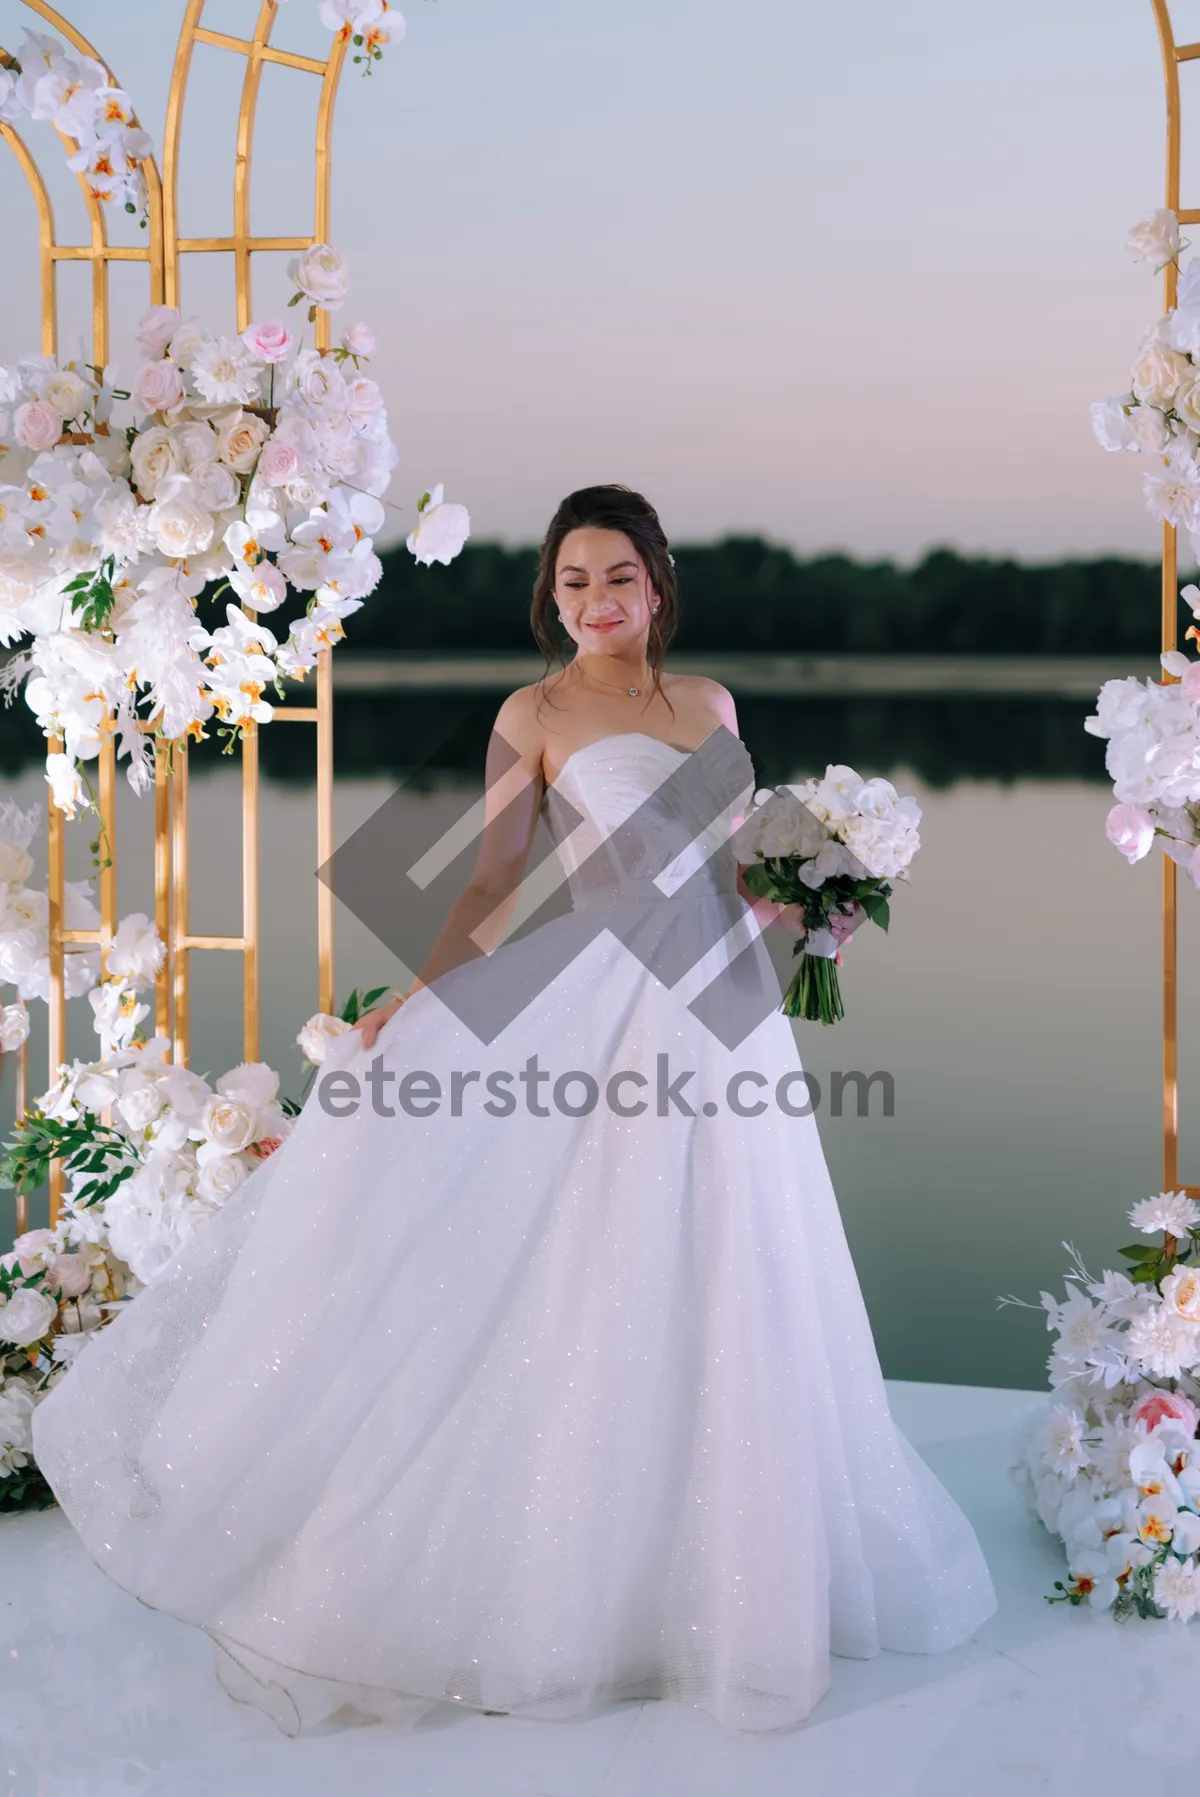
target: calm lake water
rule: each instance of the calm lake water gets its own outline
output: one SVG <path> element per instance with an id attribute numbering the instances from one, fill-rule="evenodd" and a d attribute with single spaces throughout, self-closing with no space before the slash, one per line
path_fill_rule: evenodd
<path id="1" fill-rule="evenodd" d="M 1042 1384 L 1048 1339 L 1041 1314 L 997 1307 L 998 1294 L 1060 1289 L 1067 1239 L 1098 1272 L 1129 1237 L 1126 1207 L 1159 1188 L 1158 870 L 1152 863 L 1131 871 L 1105 841 L 1102 746 L 1081 732 L 1087 705 L 1073 700 L 745 700 L 740 725 L 762 782 L 803 777 L 838 759 L 890 777 L 924 806 L 923 846 L 911 886 L 894 901 L 891 935 L 864 928 L 842 976 L 849 1017 L 836 1030 L 797 1024 L 805 1063 L 827 1089 L 832 1070 L 888 1070 L 895 1079 L 895 1115 L 818 1117 L 886 1373 L 892 1377 L 1015 1386 Z M 344 841 L 402 786 L 414 830 L 432 835 L 482 789 L 478 771 L 495 702 L 487 695 L 347 695 L 337 711 L 337 840 Z M 315 811 L 308 729 L 280 724 L 265 732 L 262 815 L 263 1057 L 282 1070 L 284 1091 L 299 1096 L 305 1077 L 294 1034 L 315 1006 Z M 193 930 L 238 930 L 240 787 L 236 763 L 209 752 L 196 760 L 193 785 Z M 195 955 L 193 1065 L 214 1075 L 240 1059 L 240 956 Z M 152 910 L 150 805 L 136 800 L 122 781 L 119 804 L 120 910 Z M 339 902 L 337 989 L 402 980 L 397 959 Z M 1181 893 L 1183 1089 L 1194 1090 L 1200 894 Z M 35 734 L 4 731 L 5 790 L 26 805 L 44 796 Z M 86 1001 L 73 1003 L 72 1053 L 92 1053 Z M 1200 1131 L 1185 1128 L 1183 1176 L 1200 1179 Z M 37 1008 L 32 1052 L 35 1092 L 45 1065 L 44 1007 Z M 86 872 L 86 829 L 71 832 L 72 878 Z M 4 1071 L 0 1096 L 5 1120 L 12 1114 L 12 1069 Z M 11 1229 L 11 1195 L 5 1195 L 0 1223 Z M 44 836 L 33 846 L 44 877 Z"/>

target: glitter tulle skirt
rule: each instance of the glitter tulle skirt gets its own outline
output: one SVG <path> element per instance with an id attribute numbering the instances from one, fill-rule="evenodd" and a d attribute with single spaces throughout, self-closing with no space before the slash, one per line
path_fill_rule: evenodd
<path id="1" fill-rule="evenodd" d="M 600 932 L 486 1049 L 430 990 L 419 993 L 385 1026 L 375 1052 L 393 1073 L 476 1071 L 457 1109 L 333 1117 L 312 1094 L 287 1141 L 83 1355 L 35 1414 L 35 1455 L 97 1563 L 137 1598 L 209 1632 L 225 1686 L 294 1733 L 341 1710 L 405 1726 L 436 1702 L 562 1718 L 623 1698 L 666 1698 L 701 1707 L 734 1729 L 776 1729 L 802 1722 L 830 1684 L 830 1656 L 938 1650 L 964 1640 L 995 1607 L 990 1579 L 970 1524 L 895 1427 L 813 1118 L 767 1109 L 741 1117 L 724 1101 L 731 1073 L 753 1069 L 746 1105 L 800 1067 L 791 1024 L 774 1013 L 731 1051 L 688 1010 L 688 982 L 667 990 L 614 935 Z M 631 1070 L 648 1079 L 646 1111 L 628 1117 L 603 1104 L 574 1116 L 537 1093 L 544 1117 L 527 1110 L 519 1075 L 531 1055 L 554 1078 L 569 1070 Z M 489 1073 L 507 1071 L 520 1102 L 508 1116 L 483 1109 Z M 547 959 L 568 917 L 496 952 Z M 654 1092 L 662 1055 L 692 1114 Z M 343 1037 L 330 1064 L 352 1072 L 372 1057 Z"/>

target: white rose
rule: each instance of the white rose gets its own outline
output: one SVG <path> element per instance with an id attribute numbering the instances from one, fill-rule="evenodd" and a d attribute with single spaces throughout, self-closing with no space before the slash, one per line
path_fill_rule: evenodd
<path id="1" fill-rule="evenodd" d="M 135 436 L 130 452 L 134 482 L 142 496 L 152 500 L 161 481 L 183 471 L 179 445 L 170 430 L 161 426 L 153 426 Z"/>
<path id="2" fill-rule="evenodd" d="M 362 322 L 345 328 L 342 337 L 342 346 L 351 356 L 359 358 L 368 358 L 375 353 L 377 342 L 375 331 L 368 325 Z"/>
<path id="3" fill-rule="evenodd" d="M 193 476 L 200 468 L 211 465 L 217 458 L 217 435 L 208 422 L 197 420 L 190 420 L 173 427 L 170 434 L 175 445 L 177 457 L 183 471 Z"/>
<path id="4" fill-rule="evenodd" d="M 184 399 L 183 380 L 178 370 L 170 360 L 163 359 L 143 364 L 134 379 L 133 398 L 136 405 L 142 412 L 149 413 L 172 410 L 181 405 Z"/>
<path id="5" fill-rule="evenodd" d="M 23 1001 L 19 1000 L 8 1006 L 0 1006 L 0 1049 L 7 1053 L 15 1052 L 28 1040 L 30 1024 L 28 1011 Z"/>
<path id="6" fill-rule="evenodd" d="M 148 526 L 152 540 L 163 555 L 176 560 L 201 553 L 210 546 L 214 533 L 213 516 L 191 500 L 183 496 L 163 501 L 155 501 L 148 514 Z"/>
<path id="7" fill-rule="evenodd" d="M 239 410 L 230 414 L 225 420 L 217 424 L 217 441 L 219 460 L 238 473 L 247 473 L 252 468 L 269 433 L 269 427 L 264 420 Z"/>
<path id="8" fill-rule="evenodd" d="M 1131 388 L 1136 398 L 1144 404 L 1154 406 L 1164 410 L 1169 409 L 1180 384 L 1191 372 L 1191 365 L 1185 356 L 1162 345 L 1156 338 L 1152 338 L 1141 350 L 1131 372 Z"/>
<path id="9" fill-rule="evenodd" d="M 467 507 L 443 502 L 443 486 L 438 484 L 419 509 L 418 522 L 405 544 L 419 564 L 430 565 L 436 561 L 448 566 L 461 550 L 470 534 L 470 521 Z"/>
<path id="10" fill-rule="evenodd" d="M 151 355 L 160 355 L 180 330 L 180 315 L 177 308 L 160 305 L 150 306 L 139 322 L 137 334 L 139 344 Z"/>
<path id="11" fill-rule="evenodd" d="M 93 397 L 93 390 L 90 385 L 71 369 L 53 371 L 43 383 L 40 396 L 65 421 L 74 419 L 89 406 Z"/>
<path id="12" fill-rule="evenodd" d="M 243 1100 L 255 1110 L 262 1110 L 272 1104 L 278 1094 L 279 1074 L 264 1062 L 244 1062 L 219 1077 L 217 1081 L 217 1094 Z"/>
<path id="13" fill-rule="evenodd" d="M 134 1134 L 141 1134 L 161 1113 L 164 1107 L 165 1099 L 157 1081 L 147 1079 L 143 1076 L 134 1075 L 128 1085 L 122 1088 L 117 1103 L 128 1130 Z"/>
<path id="14" fill-rule="evenodd" d="M 10 841 L 0 839 L 0 880 L 11 886 L 23 885 L 28 879 L 33 869 L 33 861 L 26 848 Z"/>
<path id="15" fill-rule="evenodd" d="M 318 1013 L 311 1017 L 296 1038 L 306 1060 L 315 1066 L 323 1065 L 330 1041 L 346 1034 L 352 1027 L 345 1019 L 327 1014 Z"/>
<path id="16" fill-rule="evenodd" d="M 375 381 L 361 377 L 351 381 L 347 388 L 346 411 L 348 417 L 356 423 L 364 422 L 383 408 L 383 398 L 381 390 Z"/>
<path id="17" fill-rule="evenodd" d="M 345 300 L 349 285 L 349 273 L 346 258 L 329 244 L 316 244 L 288 263 L 288 275 L 300 292 L 317 305 L 327 310 L 338 309 Z"/>
<path id="18" fill-rule="evenodd" d="M 46 1292 L 35 1287 L 19 1287 L 0 1308 L 0 1340 L 9 1341 L 20 1347 L 26 1347 L 40 1340 L 49 1330 L 57 1315 L 58 1306 Z"/>
<path id="19" fill-rule="evenodd" d="M 200 1125 L 206 1139 L 230 1153 L 236 1152 L 248 1146 L 255 1138 L 257 1130 L 257 1108 L 235 1096 L 218 1095 L 208 1101 L 200 1118 Z"/>
<path id="20" fill-rule="evenodd" d="M 318 411 L 344 412 L 347 400 L 347 383 L 333 360 L 314 351 L 306 351 L 297 357 L 294 370 L 295 391 L 307 405 Z"/>
<path id="21" fill-rule="evenodd" d="M 201 506 L 210 511 L 226 511 L 236 505 L 240 494 L 240 484 L 231 469 L 220 462 L 209 462 L 196 469 L 191 476 L 194 500 Z"/>
<path id="22" fill-rule="evenodd" d="M 311 509 L 324 503 L 329 496 L 329 482 L 314 472 L 302 472 L 285 483 L 283 491 L 288 501 L 295 507 Z"/>
<path id="23" fill-rule="evenodd" d="M 206 1158 L 200 1168 L 196 1185 L 197 1195 L 211 1202 L 223 1204 L 247 1178 L 247 1167 L 235 1154 L 222 1153 Z"/>
<path id="24" fill-rule="evenodd" d="M 1178 255 L 1181 247 L 1177 216 L 1172 210 L 1158 209 L 1144 216 L 1130 230 L 1126 239 L 1126 248 L 1135 259 L 1147 262 L 1159 269 Z"/>
<path id="25" fill-rule="evenodd" d="M 1128 423 L 1131 442 L 1140 450 L 1157 454 L 1167 445 L 1170 433 L 1164 413 L 1153 407 L 1138 405 L 1130 413 Z M 1200 379 L 1194 378 L 1183 383 L 1175 397 L 1175 409 L 1179 416 L 1194 429 L 1200 429 Z"/>
<path id="26" fill-rule="evenodd" d="M 1179 1315 L 1192 1322 L 1200 1322 L 1200 1268 L 1178 1268 L 1162 1280 L 1162 1296 L 1164 1304 Z"/>
<path id="27" fill-rule="evenodd" d="M 178 365 L 188 366 L 195 360 L 196 356 L 211 340 L 208 332 L 194 319 L 189 319 L 179 326 L 169 340 L 169 347 L 172 360 Z"/>

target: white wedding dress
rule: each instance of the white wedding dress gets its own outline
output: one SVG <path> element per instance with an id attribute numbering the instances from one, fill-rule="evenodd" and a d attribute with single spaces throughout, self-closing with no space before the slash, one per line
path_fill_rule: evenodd
<path id="1" fill-rule="evenodd" d="M 771 1094 L 800 1065 L 790 1023 L 775 1009 L 732 1044 L 771 972 L 751 910 L 737 894 L 721 809 L 754 783 L 747 750 L 723 727 L 692 753 L 636 732 L 607 737 L 573 754 L 545 805 L 574 908 L 414 995 L 365 1054 L 356 1035 L 338 1040 L 323 1071 L 364 1069 L 376 1053 L 397 1074 L 477 1069 L 482 1077 L 428 1115 L 377 1113 L 366 1099 L 353 1117 L 330 1116 L 313 1090 L 290 1136 L 153 1284 L 99 1336 L 34 1415 L 35 1456 L 91 1555 L 125 1590 L 211 1635 L 223 1684 L 293 1733 L 341 1710 L 404 1726 L 438 1702 L 559 1719 L 619 1698 L 674 1698 L 746 1731 L 795 1726 L 830 1686 L 829 1656 L 941 1650 L 965 1639 L 995 1609 L 991 1581 L 970 1524 L 895 1427 L 813 1119 L 784 1112 Z M 641 1073 L 614 1090 L 622 1115 L 577 1081 L 551 1096 L 560 1074 L 592 1071 L 602 1093 L 612 1072 Z M 485 1110 L 488 1074 L 508 1070 L 517 1101 L 507 1116 Z M 532 1055 L 548 1074 L 531 1115 L 516 1077 Z M 740 1100 L 768 1108 L 743 1117 L 725 1099 L 730 1074 L 750 1070 Z M 658 1102 L 659 1056 L 692 1079 Z"/>

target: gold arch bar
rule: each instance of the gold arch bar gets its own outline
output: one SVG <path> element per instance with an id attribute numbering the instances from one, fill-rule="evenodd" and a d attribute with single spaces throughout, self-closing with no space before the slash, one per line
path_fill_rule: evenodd
<path id="1" fill-rule="evenodd" d="M 1161 957 L 1162 961 L 1162 1085 L 1161 1089 L 1163 1180 L 1164 1190 L 1179 1190 L 1178 891 L 1176 864 L 1164 855 L 1162 859 Z M 1168 0 L 1151 0 L 1162 54 L 1166 109 L 1165 206 L 1175 212 L 1182 223 L 1200 223 L 1200 210 L 1180 208 L 1181 136 L 1182 123 L 1179 64 L 1200 58 L 1200 44 L 1176 44 Z M 1164 523 L 1162 530 L 1161 645 L 1164 652 L 1177 648 L 1178 545 L 1176 528 Z M 1164 271 L 1164 312 L 1176 304 L 1178 268 L 1172 261 Z M 1192 1195 L 1200 1195 L 1200 1185 L 1182 1187 Z M 1162 684 L 1173 684 L 1174 677 L 1162 672 Z"/>
<path id="2" fill-rule="evenodd" d="M 303 250 L 329 237 L 331 145 L 334 106 L 345 53 L 345 39 L 337 37 L 325 62 L 274 48 L 270 41 L 278 10 L 276 0 L 262 0 L 252 38 L 241 38 L 203 26 L 204 0 L 187 0 L 169 93 L 163 155 L 164 292 L 167 304 L 180 304 L 183 254 L 229 253 L 234 259 L 237 330 L 250 324 L 253 310 L 253 258 L 256 251 Z M 188 744 L 174 745 L 172 778 L 159 780 L 155 798 L 171 812 L 169 874 L 164 867 L 156 881 L 156 915 L 170 919 L 171 973 L 160 981 L 156 1002 L 160 1017 L 173 1010 L 174 1058 L 186 1062 L 190 1045 L 190 954 L 195 948 L 243 953 L 243 1034 L 245 1059 L 257 1059 L 260 1039 L 259 770 L 257 725 L 248 725 L 242 734 L 242 929 L 236 936 L 192 932 L 188 920 Z M 251 208 L 254 130 L 263 66 L 270 63 L 321 77 L 316 130 L 314 228 L 311 236 L 254 235 Z M 233 232 L 226 236 L 186 237 L 180 231 L 179 175 L 184 107 L 196 43 L 245 57 L 238 117 L 233 193 Z M 332 668 L 330 650 L 322 650 L 316 665 L 316 706 L 276 708 L 276 719 L 315 723 L 317 736 L 317 865 L 325 865 L 333 851 Z M 318 1008 L 328 1012 L 334 1009 L 334 899 L 324 882 L 317 882 Z M 314 335 L 318 349 L 329 349 L 329 314 L 319 311 Z"/>

